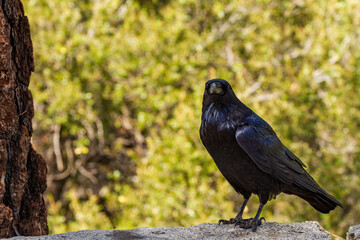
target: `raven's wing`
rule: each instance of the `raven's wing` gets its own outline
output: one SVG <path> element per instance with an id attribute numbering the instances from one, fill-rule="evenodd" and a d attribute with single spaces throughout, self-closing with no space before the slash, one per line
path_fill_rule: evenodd
<path id="1" fill-rule="evenodd" d="M 271 128 L 266 126 L 263 124 L 245 124 L 237 128 L 235 136 L 237 142 L 240 146 L 254 162 L 260 170 L 271 175 L 278 180 L 287 184 L 292 184 L 294 180 L 293 173 L 302 174 L 306 171 L 302 168 L 306 166 L 300 160 L 283 145 Z"/>

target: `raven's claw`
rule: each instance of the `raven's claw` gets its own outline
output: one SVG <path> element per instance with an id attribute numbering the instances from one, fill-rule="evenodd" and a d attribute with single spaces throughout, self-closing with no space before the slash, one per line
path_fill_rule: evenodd
<path id="1" fill-rule="evenodd" d="M 236 219 L 232 218 L 229 220 L 220 219 L 218 222 L 219 225 L 224 224 L 232 224 L 236 223 Z"/>
<path id="2" fill-rule="evenodd" d="M 241 226 L 245 226 L 251 223 L 249 222 L 252 222 L 253 218 L 248 218 L 250 219 L 241 219 L 235 222 L 234 227 L 238 226 L 243 227 Z"/>
<path id="3" fill-rule="evenodd" d="M 238 226 L 241 228 L 248 229 L 252 228 L 252 231 L 255 232 L 258 226 L 260 226 L 262 223 L 262 221 L 266 221 L 264 217 L 259 218 L 261 219 L 256 219 L 252 218 L 248 219 L 243 219 L 235 223 L 235 227 Z"/>

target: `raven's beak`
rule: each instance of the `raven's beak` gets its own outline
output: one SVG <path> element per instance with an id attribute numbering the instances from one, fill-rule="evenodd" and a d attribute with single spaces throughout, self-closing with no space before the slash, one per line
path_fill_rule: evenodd
<path id="1" fill-rule="evenodd" d="M 222 84 L 219 82 L 213 82 L 210 86 L 209 93 L 211 94 L 215 93 L 221 95 L 225 94 L 224 93 L 224 89 L 223 91 Z"/>

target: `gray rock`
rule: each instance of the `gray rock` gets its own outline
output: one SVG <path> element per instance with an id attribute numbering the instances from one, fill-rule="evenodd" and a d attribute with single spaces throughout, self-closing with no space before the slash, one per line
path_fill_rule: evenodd
<path id="1" fill-rule="evenodd" d="M 346 235 L 346 240 L 360 240 L 360 225 L 354 225 L 356 226 L 351 226 L 349 229 L 349 230 Z"/>
<path id="2" fill-rule="evenodd" d="M 234 228 L 234 225 L 222 225 L 206 223 L 204 224 L 187 227 L 170 227 L 150 228 L 146 227 L 127 230 L 84 230 L 76 232 L 71 232 L 57 235 L 53 235 L 34 237 L 14 237 L 9 239 L 14 240 L 18 240 L 22 239 L 27 240 L 90 240 L 98 239 L 99 240 L 141 240 L 152 239 L 159 240 L 163 239 L 182 240 L 192 239 L 197 240 L 206 239 L 215 240 L 222 239 L 226 240 L 237 239 L 250 239 L 254 240 L 277 239 L 326 239 L 331 240 L 331 237 L 323 229 L 317 221 L 309 221 L 308 222 L 298 223 L 281 223 L 267 222 L 262 224 L 255 233 L 248 229 Z"/>

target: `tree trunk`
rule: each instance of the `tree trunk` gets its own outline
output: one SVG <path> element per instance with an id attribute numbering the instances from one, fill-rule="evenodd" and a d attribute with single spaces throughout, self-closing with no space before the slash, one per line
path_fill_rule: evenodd
<path id="1" fill-rule="evenodd" d="M 46 162 L 32 147 L 31 143 L 33 110 L 33 102 L 31 93 L 28 89 L 31 73 L 34 69 L 32 43 L 30 37 L 30 31 L 28 19 L 24 14 L 23 6 L 20 0 L 0 0 L 0 237 L 11 237 L 17 235 L 41 235 L 48 234 L 47 215 L 43 194 L 46 188 Z"/>

